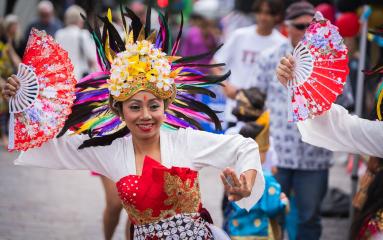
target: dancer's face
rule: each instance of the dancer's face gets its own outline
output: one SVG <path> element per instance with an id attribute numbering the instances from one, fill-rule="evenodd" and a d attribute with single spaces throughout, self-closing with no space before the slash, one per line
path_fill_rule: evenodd
<path id="1" fill-rule="evenodd" d="M 164 109 L 164 101 L 158 98 L 150 92 L 144 91 L 140 91 L 122 104 L 123 115 L 127 126 L 131 132 L 132 136 L 141 139 L 149 139 L 158 136 L 160 129 L 160 127 L 163 122 L 165 118 Z"/>

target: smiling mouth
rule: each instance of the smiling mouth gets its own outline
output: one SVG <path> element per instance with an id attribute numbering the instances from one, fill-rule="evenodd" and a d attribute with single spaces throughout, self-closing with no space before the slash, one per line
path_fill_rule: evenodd
<path id="1" fill-rule="evenodd" d="M 154 125 L 153 123 L 150 123 L 146 124 L 137 124 L 138 127 L 141 131 L 148 132 L 152 130 Z"/>

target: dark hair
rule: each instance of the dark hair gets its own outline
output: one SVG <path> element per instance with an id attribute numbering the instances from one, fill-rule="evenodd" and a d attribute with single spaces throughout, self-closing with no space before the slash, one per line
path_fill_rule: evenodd
<path id="1" fill-rule="evenodd" d="M 246 138 L 250 138 L 255 139 L 262 130 L 263 130 L 264 126 L 259 125 L 255 123 L 247 123 L 240 129 L 239 134 Z"/>
<path id="2" fill-rule="evenodd" d="M 276 16 L 282 16 L 284 12 L 284 4 L 283 0 L 256 0 L 253 5 L 252 8 L 253 11 L 256 12 L 256 13 L 261 11 L 261 8 L 264 3 L 265 3 L 269 6 L 270 10 L 270 14 Z"/>
<path id="3" fill-rule="evenodd" d="M 114 113 L 118 116 L 121 117 L 123 116 L 122 111 L 122 102 L 117 101 L 116 102 L 110 94 L 109 99 L 109 106 L 113 113 Z"/>
<path id="4" fill-rule="evenodd" d="M 353 240 L 358 238 L 358 235 L 362 227 L 364 222 L 375 214 L 381 209 L 383 209 L 383 171 L 382 169 L 376 173 L 374 179 L 368 188 L 367 193 L 367 198 L 359 214 L 355 217 L 353 222 L 351 226 L 351 239 Z M 383 159 L 379 157 L 379 165 L 383 168 Z"/>
<path id="5" fill-rule="evenodd" d="M 263 110 L 264 108 L 266 98 L 266 94 L 265 94 L 262 92 L 256 87 L 252 87 L 248 89 L 243 89 L 241 90 L 248 99 L 254 109 L 258 109 Z"/>
<path id="6" fill-rule="evenodd" d="M 201 15 L 202 14 L 195 13 L 191 13 L 189 19 L 190 20 L 203 20 L 206 18 Z"/>
<path id="7" fill-rule="evenodd" d="M 254 5 L 255 0 L 235 0 L 234 5 L 234 9 L 238 11 L 240 11 L 246 14 L 250 13 L 254 10 L 252 10 L 253 3 Z"/>
<path id="8" fill-rule="evenodd" d="M 261 92 L 258 88 L 254 87 L 248 89 L 241 89 L 237 94 L 236 98 L 237 102 L 235 107 L 233 108 L 232 113 L 240 121 L 247 122 L 251 122 L 256 120 L 263 112 L 265 103 L 266 95 Z"/>

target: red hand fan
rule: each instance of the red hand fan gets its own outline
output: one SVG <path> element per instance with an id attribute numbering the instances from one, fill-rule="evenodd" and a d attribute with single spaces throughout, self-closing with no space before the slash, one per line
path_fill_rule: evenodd
<path id="1" fill-rule="evenodd" d="M 71 112 L 71 107 L 75 97 L 75 88 L 76 80 L 73 73 L 73 66 L 68 56 L 68 53 L 57 44 L 51 36 L 42 31 L 32 29 L 27 45 L 22 62 L 19 66 L 17 76 L 20 81 L 20 87 L 15 96 L 10 99 L 9 104 L 10 119 L 9 132 L 9 150 L 25 150 L 39 146 L 46 141 L 54 137 L 62 127 L 67 117 Z"/>
<path id="2" fill-rule="evenodd" d="M 312 22 L 306 31 L 302 41 L 296 47 L 293 52 L 293 57 L 295 60 L 294 79 L 288 82 L 289 104 L 289 113 L 288 115 L 289 121 L 299 121 L 319 115 L 328 110 L 339 94 L 341 94 L 349 71 L 348 64 L 347 49 L 338 31 L 337 27 L 333 25 L 318 12 L 317 12 Z"/>

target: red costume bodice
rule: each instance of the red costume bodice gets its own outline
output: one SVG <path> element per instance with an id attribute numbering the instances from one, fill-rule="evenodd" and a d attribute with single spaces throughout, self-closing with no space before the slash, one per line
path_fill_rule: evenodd
<path id="1" fill-rule="evenodd" d="M 120 179 L 116 184 L 120 197 L 132 223 L 136 225 L 151 223 L 182 213 L 198 213 L 202 209 L 198 179 L 198 172 L 194 171 L 189 168 L 173 167 L 167 168 L 149 157 L 145 157 L 143 169 L 141 176 L 135 175 L 129 175 Z"/>

